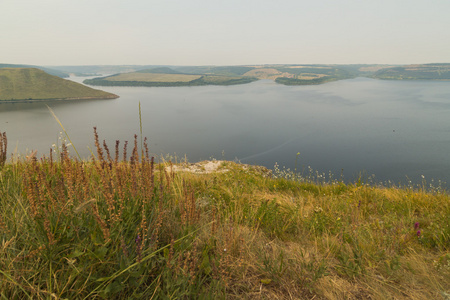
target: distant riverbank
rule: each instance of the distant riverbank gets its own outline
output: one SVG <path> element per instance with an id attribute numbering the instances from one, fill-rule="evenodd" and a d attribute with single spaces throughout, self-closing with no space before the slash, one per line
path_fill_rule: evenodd
<path id="1" fill-rule="evenodd" d="M 120 97 L 121 96 L 116 95 L 112 95 L 112 96 L 100 98 L 98 97 L 84 97 L 66 98 L 46 99 L 27 99 L 7 100 L 0 100 L 0 104 L 5 103 L 24 103 L 43 102 L 64 101 L 85 100 L 107 100 L 116 99 Z"/>

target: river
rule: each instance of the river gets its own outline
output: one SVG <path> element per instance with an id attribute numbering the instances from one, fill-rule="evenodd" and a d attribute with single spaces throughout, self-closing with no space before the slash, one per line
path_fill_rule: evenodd
<path id="1" fill-rule="evenodd" d="M 99 87 L 104 90 L 119 95 L 119 99 L 109 100 L 53 101 L 47 102 L 61 121 L 81 156 L 89 159 L 90 149 L 94 149 L 93 126 L 97 127 L 101 141 L 105 139 L 112 150 L 116 140 L 132 142 L 134 134 L 140 134 L 139 102 L 141 106 L 143 135 L 149 138 L 150 152 L 157 157 L 169 156 L 187 159 L 192 162 L 213 158 L 239 161 L 273 168 L 275 164 L 294 169 L 297 153 L 298 157 L 297 169 L 307 172 L 309 167 L 316 171 L 340 178 L 342 173 L 346 180 L 353 181 L 363 172 L 365 177 L 375 174 L 375 181 L 386 181 L 406 183 L 410 180 L 415 183 L 444 181 L 443 186 L 449 188 L 450 173 L 450 82 L 438 81 L 386 81 L 363 78 L 358 78 L 311 86 L 283 86 L 266 79 L 249 84 L 232 86 L 166 87 Z M 0 105 L 0 131 L 6 131 L 8 138 L 8 153 L 16 152 L 23 155 L 37 149 L 39 155 L 48 154 L 51 146 L 58 143 L 61 129 L 43 102 L 29 103 L 6 103 Z M 75 81 L 80 82 L 85 78 L 71 77 Z"/>

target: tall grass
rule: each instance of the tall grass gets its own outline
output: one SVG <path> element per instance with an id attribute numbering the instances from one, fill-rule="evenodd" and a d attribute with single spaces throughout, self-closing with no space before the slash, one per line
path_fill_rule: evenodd
<path id="1" fill-rule="evenodd" d="M 0 132 L 0 167 L 3 167 L 7 159 L 7 141 L 6 132 Z"/>
<path id="2" fill-rule="evenodd" d="M 69 156 L 65 144 L 57 158 L 52 151 L 48 157 L 13 160 L 0 168 L 0 294 L 3 299 L 27 298 L 106 299 L 226 298 L 277 299 L 445 299 L 450 292 L 450 203 L 448 194 L 417 189 L 378 187 L 357 183 L 347 185 L 337 181 L 327 183 L 284 176 L 272 176 L 258 168 L 223 161 L 221 171 L 208 174 L 193 174 L 189 172 L 175 172 L 171 161 L 157 163 L 149 154 L 147 142 L 143 141 L 141 151 L 136 135 L 129 152 L 127 143 L 116 142 L 114 150 L 109 148 L 94 128 L 96 152 L 88 162 Z"/>

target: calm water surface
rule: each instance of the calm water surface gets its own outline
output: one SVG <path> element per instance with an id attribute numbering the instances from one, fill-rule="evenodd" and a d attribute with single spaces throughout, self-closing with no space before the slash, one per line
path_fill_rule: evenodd
<path id="1" fill-rule="evenodd" d="M 62 122 L 81 155 L 87 158 L 91 155 L 87 147 L 93 148 L 93 126 L 97 126 L 100 137 L 113 149 L 116 140 L 132 142 L 134 134 L 139 134 L 139 101 L 142 109 L 143 134 L 148 137 L 151 152 L 158 156 L 168 154 L 186 157 L 192 162 L 211 158 L 232 160 L 237 159 L 244 163 L 257 164 L 272 168 L 276 164 L 294 169 L 296 154 L 300 152 L 298 169 L 312 169 L 339 177 L 342 169 L 346 180 L 355 180 L 361 170 L 368 175 L 375 174 L 376 181 L 406 182 L 407 178 L 415 182 L 421 182 L 423 175 L 427 181 L 432 179 L 450 182 L 450 82 L 400 81 L 383 81 L 364 78 L 358 78 L 314 86 L 302 86 L 290 87 L 276 84 L 272 81 L 263 80 L 249 84 L 225 87 L 219 86 L 161 88 L 135 87 L 102 87 L 101 89 L 120 95 L 120 99 L 110 100 L 47 102 Z M 44 103 L 0 104 L 0 131 L 6 131 L 9 139 L 9 152 L 17 151 L 23 154 L 30 150 L 38 150 L 38 154 L 48 154 L 51 145 L 57 143 L 61 129 L 48 110 Z M 79 82 L 85 78 L 70 78 Z"/>

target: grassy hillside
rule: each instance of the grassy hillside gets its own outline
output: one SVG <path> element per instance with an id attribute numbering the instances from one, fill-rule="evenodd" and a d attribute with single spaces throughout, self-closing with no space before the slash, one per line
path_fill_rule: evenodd
<path id="1" fill-rule="evenodd" d="M 169 162 L 157 164 L 148 156 L 149 150 L 144 140 L 144 149 L 140 149 L 137 136 L 131 150 L 117 142 L 114 150 L 101 145 L 96 132 L 97 158 L 87 162 L 70 158 L 64 145 L 61 152 L 39 160 L 31 154 L 27 158 L 6 163 L 6 135 L 0 135 L 0 263 L 0 294 L 3 299 L 47 299 L 51 298 L 84 299 L 163 299 L 170 298 L 195 299 L 448 299 L 450 292 L 450 196 L 439 189 L 426 190 L 427 183 L 415 188 L 371 186 L 360 181 L 347 185 L 335 180 L 325 182 L 320 178 L 275 170 L 273 174 L 263 168 L 224 162 L 173 165 Z"/>
<path id="2" fill-rule="evenodd" d="M 116 95 L 102 91 L 93 89 L 72 81 L 62 79 L 58 77 L 50 75 L 39 69 L 25 68 L 0 68 L 0 101 L 34 100 L 67 99 L 110 99 L 119 97 Z"/>
<path id="3" fill-rule="evenodd" d="M 69 74 L 60 70 L 49 68 L 38 66 L 29 65 L 11 64 L 0 64 L 0 68 L 36 68 L 41 70 L 51 75 L 57 76 L 62 78 L 66 78 L 69 77 Z"/>
<path id="4" fill-rule="evenodd" d="M 450 80 L 450 64 L 423 64 L 419 65 L 414 65 L 402 66 L 379 70 L 373 74 L 373 77 L 379 79 L 406 80 Z"/>

